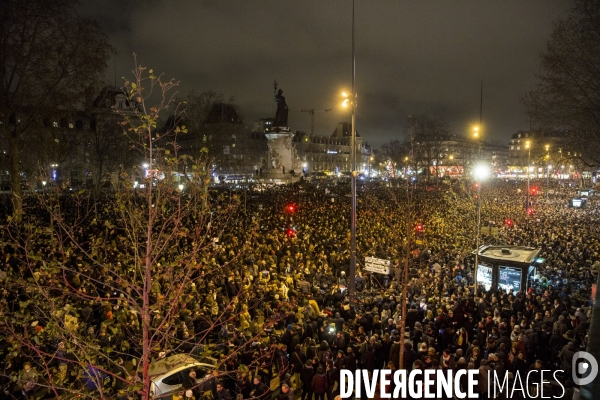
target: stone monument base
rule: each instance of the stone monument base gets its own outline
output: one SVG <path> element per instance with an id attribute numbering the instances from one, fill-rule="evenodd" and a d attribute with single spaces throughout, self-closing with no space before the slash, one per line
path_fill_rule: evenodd
<path id="1" fill-rule="evenodd" d="M 302 175 L 297 160 L 297 154 L 293 144 L 293 137 L 294 135 L 289 127 L 281 126 L 274 126 L 265 133 L 268 140 L 268 147 L 267 170 L 262 173 L 261 178 L 262 180 L 280 183 L 288 183 L 298 181 Z M 291 171 L 295 171 L 295 175 L 290 174 Z"/>
<path id="2" fill-rule="evenodd" d="M 263 172 L 258 178 L 260 180 L 264 182 L 268 182 L 280 184 L 291 183 L 297 182 L 301 179 L 302 175 L 297 173 L 293 175 L 288 172 L 284 173 L 279 169 L 270 169 L 266 171 L 266 173 L 264 169 Z"/>

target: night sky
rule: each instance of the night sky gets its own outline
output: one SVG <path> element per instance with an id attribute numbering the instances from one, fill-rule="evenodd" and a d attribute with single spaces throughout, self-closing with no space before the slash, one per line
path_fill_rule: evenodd
<path id="1" fill-rule="evenodd" d="M 513 132 L 529 128 L 529 121 L 518 98 L 534 86 L 540 55 L 550 37 L 553 20 L 565 17 L 572 3 L 564 0 L 470 1 L 376 1 L 356 0 L 356 82 L 359 99 L 357 111 L 357 130 L 371 145 L 378 146 L 394 138 L 402 138 L 406 115 L 422 114 L 446 119 L 453 133 L 464 134 L 479 120 L 480 83 L 483 79 L 483 117 L 485 138 L 506 143 Z M 106 31 L 109 41 L 120 52 L 114 62 L 118 86 L 122 83 L 121 76 L 128 76 L 133 64 L 131 53 L 136 52 L 142 64 L 181 81 L 180 94 L 185 95 L 191 88 L 199 91 L 212 90 L 235 98 L 249 127 L 259 117 L 274 117 L 276 108 L 273 98 L 273 80 L 277 78 L 289 106 L 289 124 L 293 130 L 310 131 L 310 115 L 300 112 L 301 108 L 334 109 L 328 114 L 315 114 L 316 134 L 330 134 L 338 122 L 349 120 L 348 112 L 340 107 L 342 90 L 351 88 L 351 1 L 262 1 L 83 0 L 80 14 L 96 18 Z M 106 81 L 114 82 L 113 63 L 111 59 Z"/>

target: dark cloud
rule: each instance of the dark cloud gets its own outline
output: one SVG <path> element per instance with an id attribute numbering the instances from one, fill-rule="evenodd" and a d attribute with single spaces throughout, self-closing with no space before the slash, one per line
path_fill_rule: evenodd
<path id="1" fill-rule="evenodd" d="M 484 88 L 483 118 L 488 137 L 506 141 L 515 130 L 529 127 L 518 97 L 534 86 L 539 54 L 543 50 L 552 30 L 552 21 L 565 15 L 572 3 L 565 0 L 548 1 L 544 0 L 487 2 L 477 1 L 356 1 L 356 58 L 359 105 L 357 112 L 357 128 L 370 143 L 378 145 L 400 135 L 407 114 L 422 113 L 447 119 L 455 133 L 464 133 L 479 117 L 479 87 L 482 79 Z M 82 3 L 82 13 L 96 18 L 106 30 L 110 41 L 120 51 L 116 63 L 118 81 L 132 69 L 131 55 L 135 50 L 143 64 L 182 81 L 181 92 L 212 90 L 235 96 L 249 125 L 258 117 L 274 115 L 275 106 L 272 100 L 272 82 L 277 79 L 290 107 L 290 124 L 293 129 L 310 130 L 310 115 L 298 112 L 302 108 L 334 108 L 333 112 L 316 115 L 316 133 L 329 134 L 338 122 L 349 118 L 339 106 L 341 90 L 350 86 L 351 58 L 351 1 L 213 1 L 153 0 L 147 1 L 87 0 Z M 108 79 L 113 80 L 112 67 Z"/>

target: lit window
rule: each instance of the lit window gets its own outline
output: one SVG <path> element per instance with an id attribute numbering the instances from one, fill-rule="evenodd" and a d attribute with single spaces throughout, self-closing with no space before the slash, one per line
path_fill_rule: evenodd
<path id="1" fill-rule="evenodd" d="M 54 128 L 58 127 L 58 122 L 57 121 L 53 121 L 53 127 L 56 127 Z"/>
<path id="2" fill-rule="evenodd" d="M 517 146 L 517 150 L 520 150 L 520 146 Z"/>

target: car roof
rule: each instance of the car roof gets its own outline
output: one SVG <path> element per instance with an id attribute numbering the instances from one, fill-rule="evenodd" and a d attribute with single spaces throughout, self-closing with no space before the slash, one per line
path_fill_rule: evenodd
<path id="1" fill-rule="evenodd" d="M 178 354 L 158 360 L 150 364 L 149 369 L 149 376 L 155 376 L 164 374 L 176 368 L 198 365 L 206 366 L 214 368 L 217 360 L 209 357 L 203 357 L 198 359 L 188 354 Z"/>

